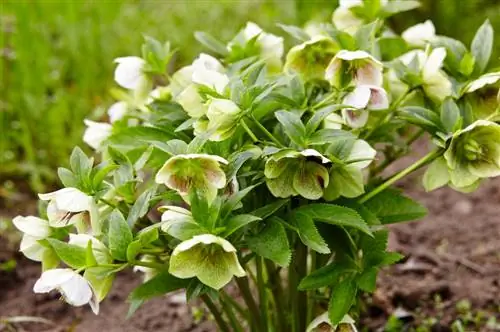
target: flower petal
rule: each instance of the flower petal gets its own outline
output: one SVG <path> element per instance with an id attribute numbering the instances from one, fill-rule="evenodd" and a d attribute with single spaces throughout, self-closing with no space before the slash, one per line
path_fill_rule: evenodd
<path id="1" fill-rule="evenodd" d="M 423 72 L 424 81 L 426 81 L 426 77 L 430 77 L 432 76 L 440 70 L 446 57 L 446 50 L 444 47 L 440 47 L 433 50 L 432 51 L 424 65 Z"/>
<path id="2" fill-rule="evenodd" d="M 362 169 L 368 167 L 375 157 L 377 151 L 371 147 L 366 141 L 359 139 L 354 142 L 349 156 L 346 161 L 349 165 Z"/>
<path id="3" fill-rule="evenodd" d="M 407 29 L 402 33 L 402 37 L 408 44 L 416 46 L 425 46 L 426 43 L 432 40 L 436 37 L 436 33 L 434 25 L 429 19 L 423 23 L 417 24 Z"/>
<path id="4" fill-rule="evenodd" d="M 369 112 L 366 110 L 347 109 L 343 109 L 342 112 L 343 119 L 347 126 L 348 126 L 352 128 L 360 128 L 364 126 L 365 126 L 368 121 L 369 116 Z"/>
<path id="5" fill-rule="evenodd" d="M 104 123 L 96 122 L 86 119 L 85 118 L 84 122 L 87 127 L 84 133 L 83 137 L 83 141 L 87 144 L 94 149 L 99 149 L 103 141 L 107 139 L 111 134 L 112 130 L 112 126 L 108 123 Z"/>
<path id="6" fill-rule="evenodd" d="M 119 101 L 121 102 L 117 102 L 110 106 L 108 110 L 108 115 L 111 123 L 112 123 L 119 120 L 123 118 L 127 112 L 127 103 L 123 101 Z"/>
<path id="7" fill-rule="evenodd" d="M 31 260 L 35 261 L 42 262 L 45 252 L 50 249 L 43 246 L 39 243 L 37 238 L 26 234 L 24 234 L 21 241 L 20 246 L 20 250 L 24 255 L 26 257 Z"/>
<path id="8" fill-rule="evenodd" d="M 18 216 L 13 219 L 13 223 L 16 228 L 26 234 L 35 238 L 39 240 L 45 238 L 49 236 L 51 232 L 48 221 L 37 217 L 31 216 L 24 217 L 22 216 Z"/>
<path id="9" fill-rule="evenodd" d="M 319 199 L 323 196 L 323 192 L 324 188 L 328 186 L 329 180 L 329 175 L 327 169 L 321 165 L 311 161 L 307 161 L 298 169 L 296 171 L 293 178 L 293 187 L 298 194 L 306 198 L 311 200 L 315 200 Z"/>
<path id="10" fill-rule="evenodd" d="M 71 212 L 77 212 L 90 211 L 92 203 L 92 197 L 86 194 L 75 188 L 68 187 L 70 188 L 64 188 L 51 193 L 41 194 L 38 195 L 41 200 L 54 200 L 58 209 L 61 210 Z"/>
<path id="11" fill-rule="evenodd" d="M 351 106 L 357 109 L 362 109 L 366 108 L 370 100 L 371 94 L 371 90 L 369 86 L 361 85 L 363 86 L 358 86 L 351 92 L 344 97 L 343 104 Z"/>
<path id="12" fill-rule="evenodd" d="M 121 86 L 127 89 L 134 90 L 138 89 L 142 84 L 144 77 L 143 68 L 146 62 L 142 59 L 138 57 L 132 56 L 127 57 L 123 57 L 115 59 L 115 61 L 118 65 L 115 70 L 114 77 L 115 81 Z"/>

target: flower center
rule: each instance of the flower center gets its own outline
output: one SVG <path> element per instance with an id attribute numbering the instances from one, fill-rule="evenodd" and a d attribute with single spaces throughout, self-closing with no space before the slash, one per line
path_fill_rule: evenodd
<path id="1" fill-rule="evenodd" d="M 474 140 L 469 140 L 464 146 L 465 157 L 470 161 L 474 161 L 479 159 L 483 153 L 483 148 Z"/>

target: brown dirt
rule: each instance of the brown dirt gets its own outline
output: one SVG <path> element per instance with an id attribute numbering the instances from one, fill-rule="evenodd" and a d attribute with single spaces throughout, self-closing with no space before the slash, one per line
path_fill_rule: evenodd
<path id="1" fill-rule="evenodd" d="M 431 331 L 450 331 L 448 327 L 458 316 L 455 303 L 465 299 L 471 302 L 473 310 L 481 310 L 500 321 L 500 178 L 488 181 L 476 193 L 464 195 L 445 188 L 429 194 L 420 189 L 409 189 L 410 195 L 420 200 L 429 208 L 429 216 L 422 221 L 391 226 L 390 248 L 405 254 L 406 260 L 384 271 L 378 281 L 379 287 L 373 298 L 368 301 L 368 311 L 363 320 L 363 325 L 370 331 L 380 330 L 389 315 L 397 309 L 406 311 L 414 321 L 421 322 L 427 317 L 437 318 Z M 195 327 L 191 310 L 179 301 L 179 296 L 162 297 L 148 302 L 129 320 L 124 320 L 129 306 L 124 302 L 130 290 L 140 282 L 140 276 L 131 272 L 119 276 L 109 297 L 102 303 L 100 316 L 94 316 L 87 307 L 75 308 L 57 300 L 57 295 L 34 295 L 31 289 L 40 272 L 39 266 L 17 256 L 19 264 L 14 272 L 0 272 L 0 318 L 22 315 L 43 317 L 57 322 L 57 327 L 38 324 L 24 324 L 15 326 L 26 331 L 104 331 L 108 332 L 179 331 L 213 331 L 212 323 L 206 321 Z M 7 260 L 12 254 L 2 241 L 0 245 L 0 262 Z M 401 185 L 408 188 L 420 188 L 416 176 Z M 489 331 L 485 326 L 466 331 Z"/>

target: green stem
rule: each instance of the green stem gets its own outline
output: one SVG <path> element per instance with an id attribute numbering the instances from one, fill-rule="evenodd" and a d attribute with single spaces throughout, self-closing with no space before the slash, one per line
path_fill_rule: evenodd
<path id="1" fill-rule="evenodd" d="M 117 205 L 114 204 L 103 198 L 99 198 L 100 201 L 113 208 L 114 209 L 118 209 Z"/>
<path id="2" fill-rule="evenodd" d="M 307 292 L 307 309 L 306 320 L 306 324 L 309 324 L 313 319 L 314 301 L 313 297 L 314 293 L 314 290 Z M 315 270 L 316 268 L 316 261 L 317 255 L 315 251 L 311 250 L 310 254 L 311 258 L 311 264 L 309 274 Z"/>
<path id="3" fill-rule="evenodd" d="M 229 296 L 222 288 L 221 293 L 225 301 L 229 303 L 241 316 L 247 320 L 249 319 L 249 313 L 247 309 L 243 308 L 244 307 L 230 296 Z"/>
<path id="4" fill-rule="evenodd" d="M 306 330 L 307 325 L 306 318 L 308 310 L 307 305 L 308 305 L 307 292 L 303 291 L 298 291 L 296 300 L 297 302 L 297 322 L 296 320 L 297 327 L 297 331 L 301 332 Z M 295 268 L 297 272 L 297 283 L 296 287 L 298 287 L 298 283 L 307 275 L 307 258 L 308 254 L 307 247 L 298 240 L 298 245 L 296 249 L 296 262 Z"/>
<path id="5" fill-rule="evenodd" d="M 261 315 L 263 331 L 269 331 L 268 322 L 268 317 L 269 313 L 268 306 L 267 292 L 265 282 L 265 278 L 263 266 L 262 262 L 263 258 L 257 255 L 256 260 L 257 285 L 259 296 L 259 304 Z"/>
<path id="6" fill-rule="evenodd" d="M 270 283 L 275 305 L 274 311 L 276 316 L 277 324 L 276 322 L 277 331 L 289 331 L 289 327 L 287 321 L 285 313 L 285 299 L 281 282 L 282 282 L 279 271 L 273 262 L 266 260 L 266 268 L 268 272 L 269 283 Z"/>
<path id="7" fill-rule="evenodd" d="M 202 301 L 203 301 L 214 317 L 215 320 L 221 332 L 231 332 L 230 328 L 229 327 L 216 306 L 207 294 L 201 296 Z"/>
<path id="8" fill-rule="evenodd" d="M 240 122 L 240 123 L 244 129 L 248 134 L 251 138 L 254 143 L 255 141 L 255 143 L 259 141 L 258 139 L 248 126 L 244 120 L 245 119 L 241 119 Z"/>
<path id="9" fill-rule="evenodd" d="M 241 325 L 233 311 L 233 306 L 226 299 L 223 295 L 220 301 L 222 305 L 222 308 L 226 314 L 233 331 L 236 332 L 242 332 L 244 331 L 242 325 Z"/>
<path id="10" fill-rule="evenodd" d="M 441 150 L 436 150 L 431 152 L 410 166 L 396 174 L 377 187 L 373 190 L 362 197 L 358 202 L 362 204 L 369 200 L 392 185 L 393 184 L 402 178 L 431 162 L 438 157 L 442 155 L 443 151 Z"/>
<path id="11" fill-rule="evenodd" d="M 280 141 L 275 138 L 273 134 L 268 131 L 255 117 L 251 116 L 252 121 L 256 124 L 267 137 L 279 147 L 283 147 L 283 145 Z"/>
<path id="12" fill-rule="evenodd" d="M 255 327 L 256 323 L 260 323 L 261 320 L 259 310 L 251 292 L 249 285 L 248 278 L 246 277 L 244 278 L 236 278 L 236 282 L 239 288 L 241 295 L 245 302 L 249 310 L 250 314 L 250 318 L 249 322 L 251 327 Z M 260 331 L 258 327 L 258 329 L 253 328 L 252 331 Z"/>

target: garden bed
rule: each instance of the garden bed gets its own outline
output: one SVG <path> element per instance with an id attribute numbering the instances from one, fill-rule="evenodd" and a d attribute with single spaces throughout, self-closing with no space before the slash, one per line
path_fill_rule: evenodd
<path id="1" fill-rule="evenodd" d="M 494 317 L 500 323 L 500 219 L 498 206 L 500 202 L 500 178 L 488 182 L 473 194 L 464 195 L 445 188 L 427 194 L 420 189 L 410 190 L 411 195 L 424 203 L 429 209 L 429 215 L 424 221 L 402 224 L 393 226 L 389 242 L 390 249 L 399 251 L 407 257 L 404 261 L 384 271 L 378 281 L 378 290 L 369 302 L 367 314 L 363 319 L 363 326 L 374 332 L 386 323 L 387 318 L 395 312 L 404 316 L 412 315 L 403 319 L 411 325 L 433 326 L 432 331 L 448 331 L 453 320 L 466 317 L 480 321 L 479 325 L 470 325 L 466 331 L 494 331 L 492 323 Z M 0 294 L 0 316 L 38 316 L 54 321 L 57 327 L 39 324 L 21 324 L 25 331 L 75 331 L 137 332 L 142 331 L 214 331 L 210 321 L 194 326 L 192 311 L 184 305 L 182 297 L 178 295 L 155 299 L 147 303 L 131 318 L 126 320 L 128 305 L 125 301 L 128 294 L 139 282 L 140 276 L 132 272 L 119 275 L 110 296 L 102 303 L 100 316 L 94 316 L 88 307 L 74 308 L 57 299 L 58 294 L 36 295 L 32 293 L 33 284 L 39 276 L 39 265 L 32 263 L 17 255 L 18 263 L 17 270 L 10 272 L 0 272 L 0 283 L 2 287 Z M 11 251 L 2 240 L 0 244 L 0 263 L 13 255 Z M 414 177 L 402 185 L 421 188 L 411 182 L 418 180 Z M 484 325 L 489 318 L 490 328 Z"/>

